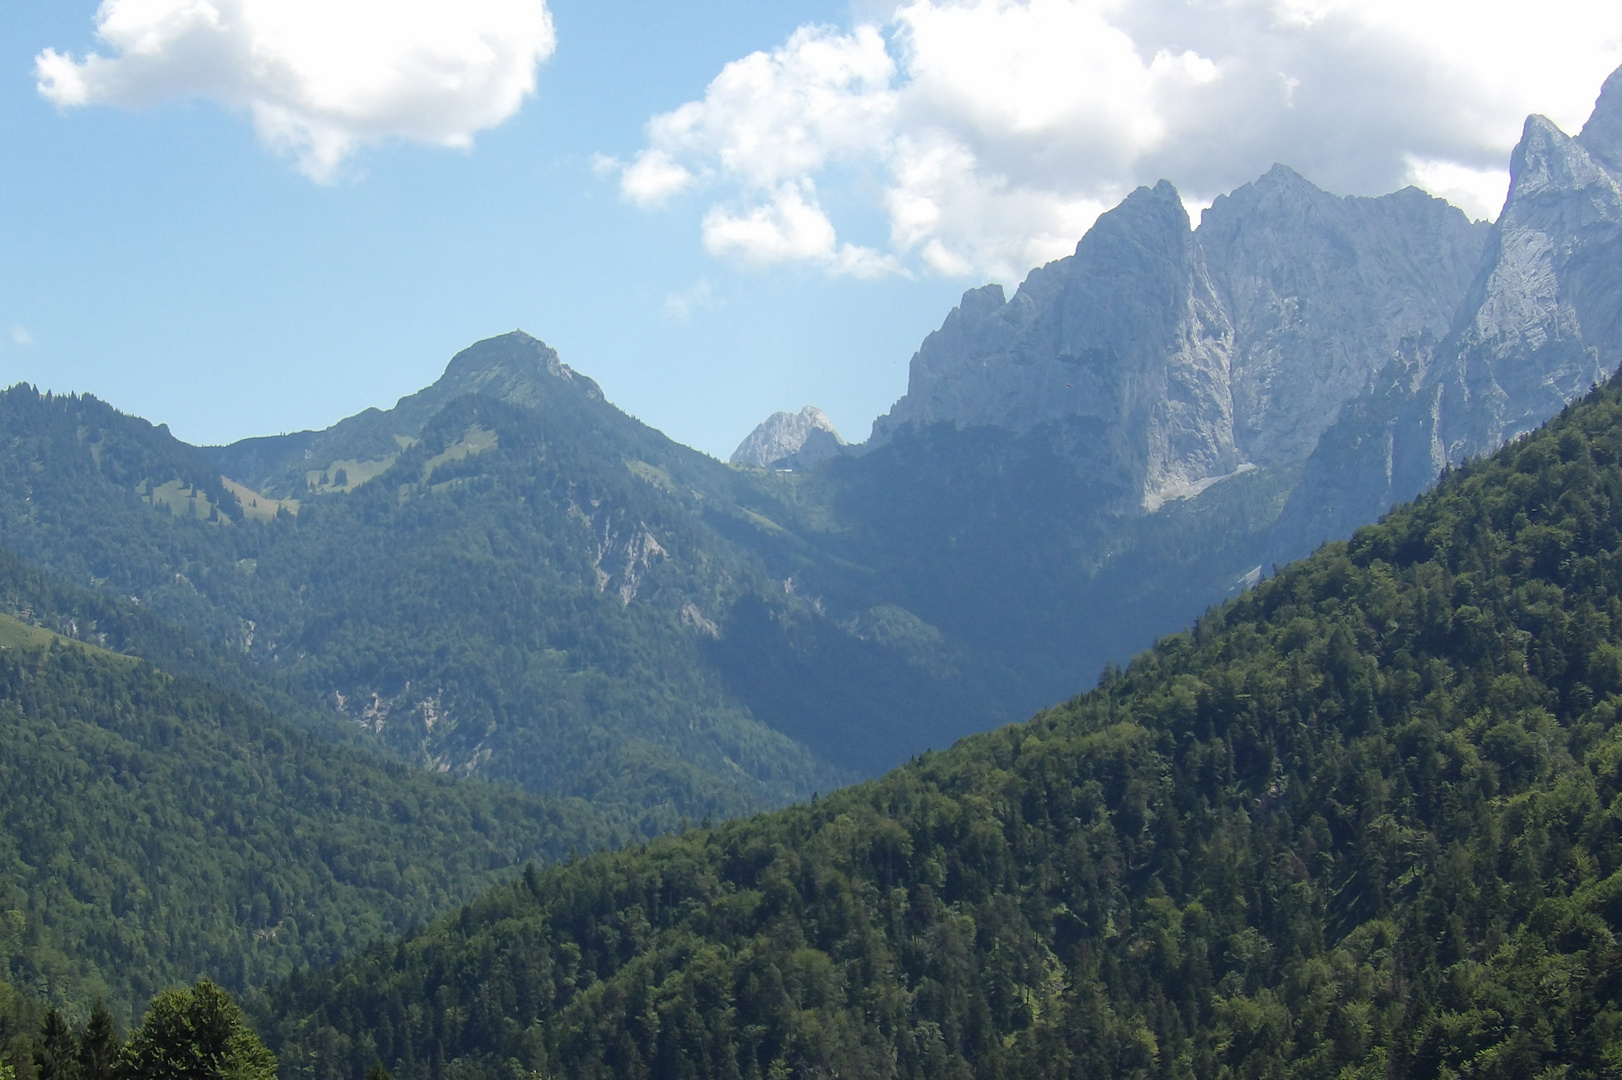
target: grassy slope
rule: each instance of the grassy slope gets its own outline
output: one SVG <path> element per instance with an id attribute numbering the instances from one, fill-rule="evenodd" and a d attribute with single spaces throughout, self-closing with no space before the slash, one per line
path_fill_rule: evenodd
<path id="1" fill-rule="evenodd" d="M 1613 1075 L 1622 1049 L 1622 729 L 1622 392 L 1607 387 L 1529 439 L 1443 479 L 1438 492 L 1304 561 L 1159 645 L 1085 697 L 816 803 L 532 874 L 414 935 L 281 985 L 256 1006 L 292 1077 L 358 1077 L 375 1057 L 404 1077 L 541 1074 L 562 1077 L 979 1076 L 1312 1077 Z"/>

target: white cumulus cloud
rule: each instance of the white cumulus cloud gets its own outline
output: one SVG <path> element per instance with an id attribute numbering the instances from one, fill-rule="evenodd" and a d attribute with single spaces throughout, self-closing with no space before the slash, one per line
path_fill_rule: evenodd
<path id="1" fill-rule="evenodd" d="M 721 206 L 712 207 L 703 220 L 703 238 L 707 250 L 716 255 L 735 254 L 747 262 L 762 265 L 788 261 L 804 261 L 820 264 L 834 274 L 870 278 L 901 271 L 900 262 L 871 248 L 837 242 L 834 226 L 818 203 L 810 180 L 781 184 L 766 201 L 734 213 Z"/>
<path id="2" fill-rule="evenodd" d="M 447 147 L 469 147 L 475 134 L 510 118 L 534 89 L 536 69 L 556 48 L 553 24 L 544 0 L 103 0 L 96 14 L 96 35 L 107 50 L 78 58 L 47 48 L 35 58 L 38 92 L 62 108 L 98 104 L 139 107 L 177 98 L 206 98 L 248 110 L 263 141 L 292 156 L 312 179 L 329 180 L 357 147 L 398 138 Z"/>
<path id="3" fill-rule="evenodd" d="M 1544 0 L 1533 15 L 1505 0 L 909 0 L 884 21 L 848 27 L 804 26 L 780 46 L 726 64 L 701 97 L 649 120 L 645 147 L 616 170 L 624 197 L 649 209 L 701 191 L 707 250 L 757 266 L 800 260 L 840 273 L 928 272 L 1015 279 L 1032 265 L 1068 252 L 1097 215 L 1138 185 L 1170 178 L 1195 207 L 1283 162 L 1333 191 L 1376 195 L 1414 182 L 1485 218 L 1494 215 L 1503 196 L 1507 158 L 1527 112 L 1543 112 L 1572 132 L 1582 123 L 1605 76 L 1622 61 L 1622 5 L 1584 0 Z M 888 226 L 858 245 L 845 237 L 875 218 Z"/>

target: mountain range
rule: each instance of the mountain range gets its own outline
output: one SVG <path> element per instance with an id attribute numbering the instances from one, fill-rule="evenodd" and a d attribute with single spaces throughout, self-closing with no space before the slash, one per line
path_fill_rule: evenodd
<path id="1" fill-rule="evenodd" d="M 1592 394 L 1543 430 L 1455 471 L 1421 500 L 1290 567 L 1157 645 L 1074 700 L 808 804 L 526 874 L 421 931 L 276 985 L 254 1003 L 288 1078 L 352 1078 L 377 1061 L 399 1076 L 716 1077 L 1467 1077 L 1612 1076 L 1622 1043 L 1622 840 L 1617 712 L 1622 698 L 1622 392 L 1614 384 Z"/>
<path id="2" fill-rule="evenodd" d="M 127 1009 L 160 983 L 209 973 L 238 990 L 335 957 L 462 900 L 511 868 L 811 799 L 810 809 L 666 842 L 705 887 L 668 890 L 669 904 L 718 904 L 773 941 L 753 976 L 791 986 L 797 1012 L 746 1021 L 767 1033 L 753 1068 L 868 1070 L 885 1054 L 921 1074 L 1027 1067 L 1045 1016 L 1091 1017 L 1056 987 L 1111 972 L 1087 1007 L 1123 1017 L 1106 1072 L 1175 1052 L 1215 1054 L 1209 1011 L 1175 1026 L 1166 995 L 1125 975 L 1138 948 L 1099 893 L 1071 932 L 993 907 L 996 894 L 1053 900 L 1021 873 L 1099 875 L 1110 858 L 1141 866 L 1102 887 L 1138 922 L 1213 904 L 1124 832 L 1071 863 L 1072 822 L 1054 817 L 1026 852 L 1000 806 L 1044 800 L 1055 769 L 1094 777 L 1065 798 L 1077 821 L 1181 822 L 1210 866 L 1225 843 L 1263 862 L 1332 855 L 1308 900 L 1310 949 L 1228 909 L 1200 946 L 1279 958 L 1213 962 L 1206 988 L 1264 1027 L 1310 965 L 1343 963 L 1330 944 L 1420 917 L 1400 898 L 1357 906 L 1379 876 L 1346 851 L 1368 827 L 1398 831 L 1379 864 L 1413 869 L 1425 844 L 1475 843 L 1411 799 L 1391 822 L 1312 822 L 1312 777 L 1339 762 L 1332 729 L 1391 697 L 1367 753 L 1390 756 L 1424 695 L 1369 665 L 1470 687 L 1432 730 L 1499 769 L 1471 792 L 1516 792 L 1514 753 L 1547 748 L 1529 783 L 1565 783 L 1600 744 L 1611 616 L 1604 596 L 1575 589 L 1564 559 L 1605 560 L 1609 534 L 1557 495 L 1573 461 L 1615 464 L 1599 422 L 1520 443 L 1622 363 L 1622 72 L 1577 138 L 1529 118 L 1503 213 L 1489 226 L 1413 189 L 1378 198 L 1334 197 L 1282 165 L 1214 203 L 1195 227 L 1170 183 L 1138 190 L 1015 292 L 974 288 L 913 357 L 907 391 L 861 445 L 847 445 L 817 409 L 772 416 L 723 464 L 627 416 L 544 343 L 518 330 L 463 349 L 430 388 L 325 429 L 198 448 L 88 395 L 0 393 L 0 624 L 0 694 L 13 813 L 0 832 L 3 976 L 51 1001 L 107 994 Z M 583 1076 L 641 1067 L 563 1014 L 630 1017 L 622 972 L 683 972 L 706 949 L 729 980 L 738 940 L 725 925 L 684 923 L 679 942 L 643 930 L 677 925 L 656 896 L 591 893 L 579 875 L 666 880 L 641 850 L 530 878 L 430 933 L 357 960 L 396 998 L 334 1004 L 327 982 L 288 982 L 263 1017 L 301 1075 L 385 1059 L 413 1075 L 571 1063 Z M 547 1000 L 455 1006 L 471 1028 L 423 1034 L 408 1009 L 441 993 L 411 952 L 461 950 L 492 912 L 548 935 L 521 889 L 550 903 L 624 915 L 614 944 L 591 929 L 526 953 L 503 937 L 497 958 L 545 956 Z M 1437 585 L 1417 525 L 1393 525 L 1270 586 L 1267 571 L 1375 519 L 1445 475 L 1456 542 L 1496 574 L 1488 600 L 1453 562 Z M 1259 635 L 1313 687 L 1334 687 L 1334 703 L 1287 701 L 1270 682 L 1243 744 L 1199 724 L 1238 721 L 1221 659 Z M 816 797 L 1069 698 L 1104 670 L 1105 688 L 1028 728 L 1069 748 L 1049 760 L 1006 731 L 831 800 Z M 1431 638 L 1391 644 L 1312 612 L 1355 584 L 1360 608 L 1410 620 L 1437 588 Z M 818 904 L 829 865 L 855 882 L 846 930 L 895 938 L 881 950 L 841 946 L 795 919 L 842 920 Z M 894 983 L 849 965 L 903 965 L 909 905 L 924 913 L 908 934 L 971 960 Z M 1285 819 L 1312 843 L 1214 827 L 1311 790 Z M 1564 667 L 1528 648 L 1538 615 L 1590 627 Z M 1189 777 L 1204 809 L 1110 771 L 1094 753 Z M 1123 684 L 1147 757 L 1115 746 L 1104 722 Z M 1009 927 L 1012 971 L 981 979 L 975 958 L 998 941 L 959 920 Z M 1168 645 L 1123 676 L 1116 665 L 1239 593 L 1185 645 Z M 1419 1019 L 1382 1013 L 1387 1053 L 1418 1055 Z M 1532 526 L 1494 517 L 1472 535 L 1460 501 L 1522 506 Z M 714 1051 L 642 1033 L 635 1060 Z M 992 997 L 928 1006 L 936 987 L 971 978 Z M 1509 441 L 1487 483 L 1457 479 L 1460 465 Z M 873 843 L 816 840 L 847 811 Z M 798 853 L 781 887 L 762 877 L 769 850 Z M 890 1020 L 853 1027 L 856 987 Z M 1368 1018 L 1395 999 L 1334 989 Z M 1294 759 L 1285 713 L 1318 725 Z M 1532 679 L 1501 704 L 1484 674 Z M 1379 576 L 1400 565 L 1405 594 L 1388 606 Z M 1288 883 L 1261 875 L 1241 887 L 1260 897 Z M 1523 563 L 1477 548 L 1490 532 Z M 683 1020 L 698 1039 L 715 1018 L 701 1010 Z M 375 861 L 391 851 L 434 881 Z M 1483 926 L 1526 910 L 1485 905 Z M 869 885 L 901 906 L 880 918 Z M 1558 516 L 1567 537 L 1526 531 Z M 174 880 L 207 881 L 183 903 Z M 1374 1067 L 1345 1046 L 1334 1063 Z"/>

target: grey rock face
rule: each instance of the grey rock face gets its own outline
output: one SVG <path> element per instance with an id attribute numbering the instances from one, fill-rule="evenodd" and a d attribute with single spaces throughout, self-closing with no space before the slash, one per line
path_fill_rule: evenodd
<path id="1" fill-rule="evenodd" d="M 1471 226 L 1460 212 L 1412 187 L 1378 199 L 1336 197 L 1322 191 L 1288 168 L 1276 166 L 1260 179 L 1218 199 L 1205 214 L 1195 236 L 1234 326 L 1233 397 L 1235 440 L 1246 459 L 1266 467 L 1303 461 L 1344 404 L 1365 389 L 1371 377 L 1393 358 L 1403 337 L 1421 333 L 1443 336 L 1475 273 L 1488 226 Z"/>
<path id="2" fill-rule="evenodd" d="M 777 412 L 759 425 L 743 441 L 729 459 L 733 463 L 780 470 L 797 471 L 809 468 L 822 461 L 839 455 L 846 444 L 823 411 L 813 406 L 807 406 L 799 413 Z"/>
<path id="3" fill-rule="evenodd" d="M 1529 118 L 1511 163 L 1512 183 L 1504 210 L 1492 229 L 1477 276 L 1449 331 L 1441 340 L 1419 338 L 1409 341 L 1361 398 L 1349 405 L 1310 459 L 1280 523 L 1280 557 L 1301 553 L 1325 538 L 1344 533 L 1425 489 L 1446 465 L 1478 455 L 1538 426 L 1622 364 L 1622 166 L 1622 74 L 1621 70 L 1610 78 L 1582 135 L 1573 140 L 1540 115 Z"/>
<path id="4" fill-rule="evenodd" d="M 1105 214 L 1078 244 L 1075 255 L 1031 272 L 1012 300 L 1005 303 L 1000 285 L 972 291 L 912 359 L 907 395 L 875 423 L 873 444 L 881 444 L 906 425 L 992 426 L 1023 433 L 1045 426 L 1067 445 L 1079 467 L 1125 483 L 1134 504 L 1108 508 L 1123 513 L 1208 477 L 1230 473 L 1241 463 L 1232 438 L 1231 397 L 1228 390 L 1232 327 L 1216 297 L 1190 232 L 1188 218 L 1174 187 L 1164 181 L 1153 189 L 1142 188 Z"/>
<path id="5" fill-rule="evenodd" d="M 998 285 L 971 291 L 911 361 L 908 392 L 875 426 L 870 446 L 881 445 L 910 425 L 992 426 L 1021 433 L 1048 428 L 1082 470 L 1117 481 L 1134 494 L 1112 513 L 1148 512 L 1252 464 L 1292 464 L 1306 458 L 1337 414 L 1388 363 L 1403 337 L 1428 331 L 1439 337 L 1468 289 L 1485 237 L 1461 212 L 1412 189 L 1379 199 L 1338 198 L 1321 191 L 1287 168 L 1276 167 L 1260 180 L 1216 202 L 1193 233 L 1179 197 L 1169 182 L 1137 191 L 1096 223 L 1070 257 L 1033 271 L 1008 302 Z"/>
<path id="6" fill-rule="evenodd" d="M 1622 67 L 1611 74 L 1603 85 L 1594 110 L 1577 139 L 1587 152 L 1613 172 L 1622 171 Z"/>

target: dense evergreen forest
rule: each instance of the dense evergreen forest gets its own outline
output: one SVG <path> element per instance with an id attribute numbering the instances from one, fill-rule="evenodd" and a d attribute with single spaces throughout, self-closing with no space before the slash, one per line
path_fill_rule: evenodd
<path id="1" fill-rule="evenodd" d="M 1339 1077 L 1602 1077 L 1622 1061 L 1622 730 L 1622 389 L 1603 388 L 1537 433 L 1444 477 L 1435 493 L 1293 566 L 1105 677 L 1091 694 L 810 804 L 531 872 L 416 933 L 278 984 L 253 1009 L 288 1078 L 357 1080 L 379 1059 L 400 1077 Z"/>
<path id="2" fill-rule="evenodd" d="M 210 641 L 171 622 L 132 601 L 87 588 L 73 586 L 24 562 L 11 552 L 0 547 L 0 613 L 60 637 L 81 641 L 113 652 L 138 657 L 173 675 L 192 675 L 220 689 L 248 699 L 276 713 L 278 717 L 330 740 L 374 747 L 355 726 L 331 710 L 312 705 L 281 672 L 251 664 L 241 651 Z"/>

